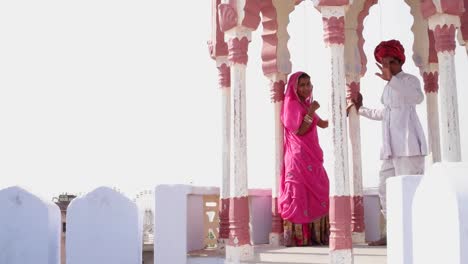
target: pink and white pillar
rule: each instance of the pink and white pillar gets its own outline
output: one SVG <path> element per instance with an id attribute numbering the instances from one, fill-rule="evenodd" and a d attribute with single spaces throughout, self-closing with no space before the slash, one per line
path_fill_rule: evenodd
<path id="1" fill-rule="evenodd" d="M 351 107 L 348 118 L 348 127 L 350 144 L 350 172 L 351 174 L 350 179 L 351 225 L 352 239 L 353 243 L 365 243 L 364 209 L 363 196 L 362 173 L 361 143 L 360 136 L 360 117 L 355 107 Z M 348 100 L 356 99 L 360 89 L 360 84 L 359 80 L 349 82 L 347 85 L 348 89 Z"/>
<path id="2" fill-rule="evenodd" d="M 231 104 L 230 73 L 230 68 L 228 65 L 227 57 L 222 57 L 217 59 L 217 65 L 219 72 L 219 83 L 222 95 L 221 97 L 222 125 L 222 180 L 220 192 L 219 217 L 219 238 L 220 248 L 224 248 L 226 240 L 229 236 L 229 211 L 230 205 L 229 201 L 230 195 L 230 127 Z"/>
<path id="3" fill-rule="evenodd" d="M 432 163 L 441 162 L 440 130 L 439 132 L 439 111 L 438 102 L 439 80 L 439 67 L 437 53 L 435 47 L 435 43 L 433 31 L 427 29 L 428 39 L 428 63 L 423 72 L 424 89 L 426 97 L 428 128 L 428 138 L 429 148 L 432 158 Z"/>
<path id="4" fill-rule="evenodd" d="M 262 67 L 264 75 L 268 78 L 269 82 L 270 96 L 274 112 L 274 127 L 275 135 L 274 139 L 275 149 L 275 169 L 272 190 L 272 229 L 269 235 L 269 244 L 275 246 L 283 245 L 283 221 L 278 211 L 278 202 L 280 179 L 284 156 L 283 150 L 284 128 L 280 118 L 280 114 L 284 99 L 284 91 L 287 80 L 287 76 L 291 71 L 291 64 L 289 51 L 287 45 L 289 37 L 287 30 L 289 22 L 289 15 L 294 9 L 297 2 L 293 0 L 269 0 L 267 1 L 259 1 L 261 10 L 263 30 L 262 35 L 263 42 L 262 49 Z"/>
<path id="5" fill-rule="evenodd" d="M 427 116 L 428 124 L 428 133 L 429 149 L 431 153 L 433 163 L 441 161 L 440 139 L 439 124 L 438 89 L 439 91 L 438 76 L 439 78 L 438 69 L 438 63 L 431 63 L 428 68 L 423 74 L 424 85 L 424 89 L 426 94 Z"/>
<path id="6" fill-rule="evenodd" d="M 221 2 L 221 0 L 212 0 L 212 30 L 213 28 L 211 39 L 208 43 L 209 50 L 211 58 L 215 60 L 218 71 L 218 81 L 221 92 L 221 105 L 222 125 L 221 129 L 222 133 L 222 179 L 220 191 L 219 216 L 219 226 L 218 249 L 224 250 L 226 241 L 229 236 L 229 217 L 230 179 L 230 115 L 231 108 L 230 104 L 231 96 L 231 90 L 230 69 L 228 59 L 228 46 L 224 39 L 224 34 L 221 30 L 221 27 L 219 21 L 218 6 Z"/>
<path id="7" fill-rule="evenodd" d="M 349 182 L 348 163 L 346 101 L 346 88 L 344 52 L 344 43 L 345 39 L 344 28 L 344 18 L 347 5 L 352 1 L 337 1 L 333 0 L 327 1 L 322 0 L 320 1 L 314 1 L 316 6 L 322 13 L 324 28 L 324 41 L 330 47 L 331 53 L 332 74 L 331 105 L 331 127 L 334 147 L 333 154 L 334 173 L 330 179 L 330 263 L 353 263 L 351 226 L 350 189 Z"/>
<path id="8" fill-rule="evenodd" d="M 454 59 L 455 49 L 455 29 L 460 25 L 460 20 L 458 16 L 443 14 L 437 14 L 429 18 L 429 28 L 434 31 L 435 49 L 437 51 L 439 66 L 440 94 L 439 98 L 440 106 L 440 127 L 442 143 L 441 161 L 457 162 L 461 161 L 460 130 L 459 125 L 458 104 L 456 80 L 456 75 Z"/>
<path id="9" fill-rule="evenodd" d="M 271 101 L 274 105 L 274 114 L 275 136 L 275 174 L 274 183 L 272 187 L 272 230 L 269 236 L 269 244 L 276 246 L 283 245 L 283 222 L 278 210 L 278 199 L 280 182 L 280 178 L 284 155 L 283 145 L 284 139 L 284 128 L 280 118 L 280 114 L 284 99 L 284 92 L 286 81 L 286 74 L 274 74 L 270 75 Z"/>
<path id="10" fill-rule="evenodd" d="M 360 78 L 365 74 L 367 59 L 363 49 L 364 43 L 364 39 L 362 34 L 364 26 L 363 25 L 364 19 L 368 14 L 371 6 L 375 5 L 378 0 L 361 0 L 359 1 L 354 1 L 347 11 L 345 18 L 345 63 L 347 90 L 347 102 L 350 106 L 352 100 L 357 98 L 360 88 Z M 357 244 L 365 242 L 364 208 L 363 199 L 362 166 L 360 130 L 360 119 L 356 109 L 352 107 L 349 112 L 348 119 L 349 147 L 348 151 L 349 157 L 350 188 L 351 218 L 351 223 L 352 241 Z"/>
<path id="11" fill-rule="evenodd" d="M 247 175 L 246 120 L 246 80 L 245 76 L 248 57 L 247 51 L 251 36 L 251 30 L 241 25 L 238 25 L 238 18 L 237 5 L 224 1 L 218 7 L 220 18 L 221 29 L 225 34 L 225 39 L 228 44 L 228 60 L 230 65 L 231 85 L 230 116 L 230 182 L 229 223 L 229 236 L 226 248 L 226 263 L 239 263 L 253 258 L 253 249 L 250 243 L 248 186 Z"/>

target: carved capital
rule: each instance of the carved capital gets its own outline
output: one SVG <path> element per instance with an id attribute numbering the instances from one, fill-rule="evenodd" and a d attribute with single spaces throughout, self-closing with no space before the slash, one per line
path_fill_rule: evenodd
<path id="1" fill-rule="evenodd" d="M 246 65 L 248 60 L 248 53 L 247 55 L 249 41 L 247 37 L 246 37 L 239 38 L 233 38 L 229 39 L 228 44 L 228 58 L 231 63 L 239 64 L 243 64 Z"/>
<path id="2" fill-rule="evenodd" d="M 324 39 L 325 43 L 329 44 L 333 44 L 344 45 L 345 36 L 344 31 L 344 16 L 340 16 L 342 17 L 328 17 L 330 18 L 323 17 L 324 33 Z"/>
<path id="3" fill-rule="evenodd" d="M 271 102 L 274 103 L 283 101 L 284 99 L 285 82 L 282 80 L 278 81 L 272 82 L 270 92 L 271 90 Z"/>
<path id="4" fill-rule="evenodd" d="M 452 52 L 454 51 L 456 46 L 455 39 L 455 31 L 456 29 L 454 25 L 450 25 L 444 24 L 446 25 L 439 25 L 435 27 L 434 32 L 435 46 L 435 50 L 438 52 L 443 52 L 447 51 Z"/>
<path id="5" fill-rule="evenodd" d="M 219 14 L 219 19 L 220 27 L 221 31 L 225 32 L 237 26 L 238 19 L 238 15 L 237 12 L 234 7 L 229 4 L 221 4 L 218 6 Z"/>
<path id="6" fill-rule="evenodd" d="M 437 93 L 439 88 L 438 81 L 438 72 L 436 71 L 434 72 L 425 72 L 423 73 L 424 89 L 426 93 Z"/>

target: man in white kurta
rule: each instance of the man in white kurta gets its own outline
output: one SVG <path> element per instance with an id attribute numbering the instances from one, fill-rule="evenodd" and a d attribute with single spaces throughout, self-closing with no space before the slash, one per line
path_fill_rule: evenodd
<path id="1" fill-rule="evenodd" d="M 405 59 L 404 54 L 404 49 L 398 41 L 393 40 L 382 43 L 376 49 L 375 55 L 376 59 L 382 65 L 378 65 L 382 72 L 376 74 L 384 80 L 388 81 L 384 88 L 381 100 L 384 108 L 380 109 L 370 109 L 362 106 L 362 95 L 355 103 L 360 115 L 370 119 L 382 121 L 382 144 L 380 156 L 381 160 L 383 161 L 379 175 L 379 195 L 383 214 L 386 218 L 386 180 L 390 177 L 398 175 L 418 175 L 424 173 L 424 167 L 425 163 L 424 158 L 427 153 L 427 147 L 424 133 L 416 111 L 416 105 L 421 103 L 424 98 L 420 83 L 417 77 L 402 71 L 402 65 Z M 373 245 L 382 245 L 386 243 L 386 237 L 376 242 Z"/>

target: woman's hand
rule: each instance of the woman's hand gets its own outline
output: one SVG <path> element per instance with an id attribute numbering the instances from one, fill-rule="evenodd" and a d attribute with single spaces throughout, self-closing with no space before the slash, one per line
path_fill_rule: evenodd
<path id="1" fill-rule="evenodd" d="M 317 123 L 317 126 L 321 128 L 327 128 L 329 126 L 329 122 L 328 120 L 324 120 L 320 119 Z"/>
<path id="2" fill-rule="evenodd" d="M 308 114 L 311 116 L 313 116 L 313 115 L 318 108 L 320 108 L 320 104 L 316 101 L 313 101 L 310 106 L 308 110 Z"/>

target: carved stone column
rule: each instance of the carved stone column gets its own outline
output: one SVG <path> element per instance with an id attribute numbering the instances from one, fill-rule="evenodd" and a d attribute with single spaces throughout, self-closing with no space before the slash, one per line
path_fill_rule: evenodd
<path id="1" fill-rule="evenodd" d="M 220 16 L 220 21 L 221 29 L 225 34 L 225 39 L 228 45 L 228 59 L 230 67 L 231 83 L 230 120 L 230 180 L 229 225 L 229 236 L 226 248 L 226 263 L 238 263 L 242 261 L 253 259 L 253 249 L 250 243 L 248 185 L 247 171 L 246 108 L 246 80 L 245 76 L 248 57 L 247 51 L 251 36 L 251 30 L 243 26 L 238 24 L 237 6 L 230 3 L 221 3 L 218 8 Z"/>
<path id="2" fill-rule="evenodd" d="M 438 70 L 440 86 L 439 98 L 440 112 L 440 134 L 442 141 L 441 150 L 441 161 L 450 162 L 457 162 L 461 161 L 460 131 L 459 125 L 458 106 L 455 65 L 454 61 L 455 47 L 455 34 L 456 28 L 460 27 L 460 16 L 463 15 L 465 9 L 463 0 L 431 0 L 421 2 L 421 11 L 423 15 L 428 21 L 429 28 L 434 32 L 435 48 L 437 54 L 439 66 Z"/>
<path id="3" fill-rule="evenodd" d="M 455 44 L 455 31 L 460 22 L 459 17 L 457 16 L 442 14 L 437 14 L 429 18 L 429 26 L 434 31 L 435 47 L 437 53 L 439 64 L 439 69 L 440 91 L 439 95 L 440 115 L 440 127 L 442 142 L 442 152 L 441 161 L 457 162 L 461 161 L 460 130 L 459 126 L 458 105 L 455 64 L 454 62 Z"/>
<path id="4" fill-rule="evenodd" d="M 222 145 L 221 149 L 222 155 L 222 178 L 220 191 L 219 214 L 219 226 L 218 249 L 224 250 L 226 242 L 229 236 L 229 217 L 230 179 L 230 114 L 231 109 L 230 105 L 231 95 L 231 90 L 230 69 L 227 56 L 228 54 L 228 46 L 224 39 L 224 34 L 221 29 L 218 10 L 218 6 L 221 2 L 221 0 L 212 0 L 212 35 L 208 45 L 211 58 L 215 60 L 218 71 L 218 86 L 221 92 L 221 107 L 222 123 L 221 127 L 222 137 Z"/>
<path id="5" fill-rule="evenodd" d="M 439 124 L 439 117 L 438 96 L 439 86 L 438 79 L 439 81 L 438 64 L 432 62 L 423 74 L 424 88 L 426 95 L 427 112 L 428 128 L 428 138 L 429 148 L 432 155 L 432 161 L 433 163 L 441 161 L 440 137 Z"/>
<path id="6" fill-rule="evenodd" d="M 269 76 L 271 91 L 271 101 L 274 105 L 275 138 L 275 177 L 274 184 L 272 188 L 272 230 L 269 237 L 270 244 L 276 246 L 283 244 L 283 222 L 278 210 L 278 199 L 280 181 L 280 177 L 282 169 L 284 156 L 283 141 L 284 143 L 284 128 L 280 118 L 281 109 L 283 104 L 286 79 L 286 74 L 273 74 Z"/>
<path id="7" fill-rule="evenodd" d="M 229 236 L 229 216 L 230 180 L 230 123 L 231 107 L 230 68 L 228 65 L 227 57 L 222 57 L 217 59 L 217 67 L 219 71 L 219 85 L 222 93 L 221 97 L 222 125 L 222 182 L 220 191 L 219 230 L 220 248 L 224 248 L 225 241 Z"/>
<path id="8" fill-rule="evenodd" d="M 350 192 L 350 183 L 348 167 L 348 154 L 346 104 L 346 85 L 344 61 L 344 42 L 345 38 L 344 29 L 344 17 L 348 1 L 314 1 L 322 14 L 324 29 L 324 40 L 331 50 L 332 77 L 331 98 L 331 114 L 330 119 L 333 141 L 333 156 L 334 174 L 330 178 L 330 263 L 353 263 L 351 227 Z"/>
<path id="9" fill-rule="evenodd" d="M 364 43 L 363 31 L 364 27 L 364 20 L 372 6 L 377 3 L 377 0 L 355 0 L 346 13 L 345 20 L 345 62 L 347 95 L 347 104 L 351 105 L 353 99 L 357 99 L 358 94 L 360 91 L 360 79 L 366 72 L 367 59 L 363 49 Z M 351 223 L 352 239 L 353 243 L 360 244 L 365 242 L 364 206 L 363 201 L 362 161 L 361 150 L 360 118 L 356 110 L 353 106 L 349 111 L 348 120 L 349 146 L 348 150 L 350 190 L 351 214 Z"/>
<path id="10" fill-rule="evenodd" d="M 351 156 L 349 159 L 350 163 L 350 179 L 351 223 L 351 227 L 353 242 L 358 243 L 364 243 L 365 241 L 364 209 L 363 196 L 362 171 L 361 145 L 360 134 L 360 117 L 355 107 L 352 107 L 349 112 L 348 121 L 348 126 L 350 145 L 350 151 L 349 152 Z M 348 90 L 348 100 L 357 98 L 357 95 L 360 90 L 360 83 L 357 79 L 356 81 L 352 81 L 347 84 Z"/>

